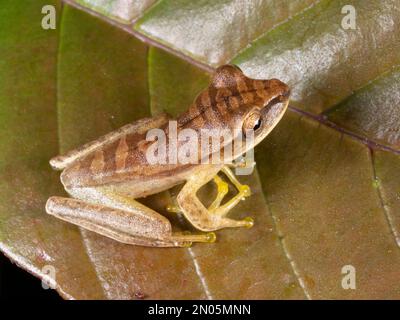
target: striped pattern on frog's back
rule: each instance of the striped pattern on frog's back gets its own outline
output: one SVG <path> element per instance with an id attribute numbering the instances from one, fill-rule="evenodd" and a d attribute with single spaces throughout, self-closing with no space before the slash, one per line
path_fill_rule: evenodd
<path id="1" fill-rule="evenodd" d="M 266 80 L 259 80 L 246 77 L 238 67 L 231 65 L 224 65 L 216 70 L 209 87 L 205 90 L 201 92 L 187 111 L 178 117 L 178 123 L 183 129 L 189 122 L 192 129 L 211 128 L 223 128 L 227 126 L 231 129 L 236 125 L 235 117 L 240 117 L 246 109 L 245 106 L 258 106 L 261 108 L 282 91 L 282 82 L 276 79 Z M 245 110 L 240 110 L 243 106 Z"/>
<path id="2" fill-rule="evenodd" d="M 189 128 L 198 131 L 202 129 L 240 129 L 243 121 L 243 116 L 250 107 L 258 106 L 261 108 L 277 96 L 282 94 L 282 90 L 286 89 L 279 80 L 257 80 L 246 77 L 239 68 L 231 65 L 225 65 L 217 69 L 212 79 L 210 86 L 200 93 L 188 110 L 177 118 L 178 131 Z M 146 141 L 146 129 L 139 132 L 130 132 L 122 134 L 108 143 L 96 148 L 86 155 L 80 158 L 65 170 L 62 175 L 62 181 L 65 186 L 71 185 L 76 187 L 81 186 L 91 186 L 122 182 L 128 180 L 152 178 L 156 175 L 163 176 L 172 175 L 186 169 L 192 165 L 169 164 L 151 165 L 146 160 L 146 151 L 153 142 Z M 157 126 L 164 131 L 168 139 L 168 123 Z"/>

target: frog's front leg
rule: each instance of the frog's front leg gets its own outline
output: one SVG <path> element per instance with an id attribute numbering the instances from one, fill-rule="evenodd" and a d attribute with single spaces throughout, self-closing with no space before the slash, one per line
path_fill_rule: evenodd
<path id="1" fill-rule="evenodd" d="M 221 178 L 217 174 L 213 179 L 214 182 L 217 186 L 217 195 L 213 202 L 212 203 L 208 208 L 209 212 L 213 212 L 218 208 L 219 208 L 222 201 L 224 197 L 225 197 L 229 190 L 229 185 Z"/>
<path id="2" fill-rule="evenodd" d="M 208 209 L 201 203 L 196 194 L 200 188 L 216 176 L 221 167 L 209 165 L 210 166 L 202 166 L 189 178 L 177 197 L 178 206 L 180 210 L 189 221 L 198 229 L 205 231 L 212 231 L 229 227 L 250 227 L 254 224 L 251 218 L 246 218 L 242 220 L 235 220 L 225 217 L 226 213 L 244 197 L 247 195 L 248 191 L 244 192 L 241 192 L 232 199 L 222 206 L 219 205 L 222 199 L 222 195 L 226 195 L 226 189 L 224 185 L 217 196 L 217 197 Z M 216 182 L 224 183 L 218 178 Z M 243 186 L 247 190 L 248 186 Z"/>
<path id="3" fill-rule="evenodd" d="M 46 212 L 61 219 L 123 243 L 146 246 L 161 247 L 185 247 L 191 245 L 192 242 L 213 242 L 215 239 L 215 234 L 211 233 L 197 235 L 172 233 L 171 225 L 169 220 L 151 209 L 136 201 L 125 197 L 95 189 L 88 189 L 80 195 L 87 200 L 82 200 L 70 198 L 52 197 L 47 201 L 46 208 Z"/>
<path id="4" fill-rule="evenodd" d="M 227 184 L 218 177 L 219 179 L 213 178 L 218 187 L 218 194 L 216 199 L 213 204 L 208 208 L 212 213 L 223 216 L 225 215 L 242 200 L 251 195 L 251 191 L 249 186 L 241 184 L 236 178 L 233 172 L 229 168 L 226 164 L 221 170 L 235 186 L 239 192 L 235 196 L 223 205 L 221 206 L 219 205 L 223 197 L 226 194 Z M 246 218 L 249 223 L 253 220 L 250 218 Z M 218 203 L 216 206 L 216 202 Z"/>

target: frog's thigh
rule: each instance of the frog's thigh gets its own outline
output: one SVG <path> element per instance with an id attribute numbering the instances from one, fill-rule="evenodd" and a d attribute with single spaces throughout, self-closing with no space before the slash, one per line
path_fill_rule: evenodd
<path id="1" fill-rule="evenodd" d="M 193 242 L 211 242 L 216 236 L 211 234 L 195 235 L 191 235 L 173 234 L 169 220 L 151 209 L 134 200 L 119 195 L 99 188 L 77 188 L 67 191 L 79 199 L 56 197 L 51 197 L 46 204 L 46 211 L 50 214 L 64 220 L 113 239 L 123 243 L 147 246 L 166 247 L 181 247 L 190 245 Z"/>
<path id="2" fill-rule="evenodd" d="M 177 197 L 177 200 L 179 207 L 186 218 L 191 222 L 194 227 L 203 231 L 212 231 L 229 227 L 252 227 L 252 221 L 247 218 L 243 220 L 236 220 L 230 219 L 221 214 L 214 214 L 204 207 L 204 206 L 198 198 L 196 194 L 199 189 L 216 175 L 221 168 L 216 166 L 215 168 L 212 167 L 201 169 L 196 173 L 194 173 L 181 190 Z"/>
<path id="3" fill-rule="evenodd" d="M 75 224 L 86 229 L 108 237 L 123 243 L 148 246 L 157 246 L 161 247 L 172 246 L 180 246 L 167 238 L 171 235 L 168 225 L 164 221 L 152 219 L 146 216 L 145 212 L 141 211 L 135 212 L 122 210 L 95 204 L 88 203 L 77 199 L 57 197 L 52 197 L 47 201 L 46 208 L 47 213 L 65 221 Z"/>

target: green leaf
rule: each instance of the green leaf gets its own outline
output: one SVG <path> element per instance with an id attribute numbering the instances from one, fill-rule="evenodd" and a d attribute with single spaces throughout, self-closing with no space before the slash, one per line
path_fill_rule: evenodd
<path id="1" fill-rule="evenodd" d="M 400 232 L 400 165 L 398 131 L 399 8 L 396 0 L 330 1 L 270 1 L 261 3 L 241 1 L 160 1 L 146 11 L 154 1 L 102 1 L 80 0 L 76 8 L 54 1 L 17 2 L 6 0 L 0 10 L 0 148 L 0 250 L 22 267 L 40 278 L 47 278 L 45 266 L 55 267 L 57 290 L 66 299 L 133 299 L 142 297 L 156 299 L 304 299 L 399 298 Z M 215 244 L 197 244 L 188 249 L 163 249 L 125 245 L 48 216 L 44 209 L 46 199 L 53 195 L 65 195 L 57 174 L 47 165 L 50 158 L 130 122 L 165 110 L 174 115 L 186 109 L 209 80 L 209 73 L 193 65 L 194 60 L 213 66 L 233 59 L 250 77 L 279 77 L 291 85 L 293 92 L 292 106 L 275 130 L 256 149 L 257 168 L 252 175 L 238 178 L 252 188 L 252 198 L 240 203 L 230 214 L 233 218 L 255 217 L 253 229 L 220 230 Z M 192 229 L 180 216 L 164 212 L 177 191 L 173 190 L 139 200 L 168 217 L 177 230 Z M 40 25 L 42 5 L 55 4 L 58 14 L 58 30 L 43 30 Z M 357 30 L 343 30 L 341 8 L 346 4 L 355 6 L 357 14 Z M 342 268 L 348 264 L 356 268 L 357 290 L 344 290 Z M 199 193 L 204 202 L 216 196 L 213 186 L 208 184 Z M 95 17 L 84 6 L 106 16 L 104 20 Z M 134 19 L 143 16 L 134 27 Z M 33 28 L 25 28 L 28 20 Z"/>
<path id="2" fill-rule="evenodd" d="M 67 6 L 63 12 L 63 23 L 61 35 L 59 80 L 60 78 L 59 103 L 61 148 L 65 150 L 78 145 L 141 117 L 150 115 L 147 72 L 147 46 L 120 30 L 82 12 Z M 143 294 L 149 297 L 160 298 L 170 296 L 171 298 L 196 297 L 202 292 L 194 278 L 195 273 L 188 257 L 179 250 L 170 252 L 163 250 L 129 246 L 121 244 L 88 231 L 82 230 L 82 237 L 86 250 L 106 297 L 111 299 L 134 299 L 136 294 Z M 188 291 L 177 291 L 174 284 L 178 282 L 179 275 L 188 273 Z M 167 272 L 171 263 L 175 266 L 173 272 Z M 160 281 L 146 280 L 160 277 Z M 117 49 L 115 43 L 120 43 Z M 79 64 L 74 63 L 78 58 Z"/>
<path id="3" fill-rule="evenodd" d="M 59 152 L 57 137 L 56 81 L 57 31 L 42 29 L 40 22 L 42 18 L 41 7 L 50 3 L 60 9 L 59 1 L 39 1 L 24 3 L 10 0 L 3 2 L 0 8 L 0 103 L 1 107 L 0 116 L 0 146 L 2 151 L 0 158 L 0 250 L 21 267 L 41 278 L 46 276 L 46 266 L 51 265 L 56 269 L 57 290 L 64 297 L 99 298 L 103 297 L 101 289 L 81 241 L 81 237 L 77 229 L 54 219 L 44 213 L 44 205 L 49 195 L 61 192 L 58 176 L 48 165 L 48 159 Z M 32 27 L 27 29 L 26 24 L 33 21 Z M 86 282 L 87 288 L 82 290 L 82 282 Z M 70 281 L 81 278 L 81 282 Z"/>
<path id="4" fill-rule="evenodd" d="M 378 194 L 389 225 L 399 247 L 400 245 L 400 169 L 400 161 L 399 156 L 389 152 L 375 151 L 373 159 L 373 163 L 375 171 L 375 176 L 378 182 Z"/>
<path id="5" fill-rule="evenodd" d="M 399 180 L 388 178 L 389 172 L 394 173 L 400 164 L 399 157 L 379 151 L 376 156 L 379 162 L 376 175 L 372 156 L 368 147 L 338 132 L 290 112 L 279 124 L 266 141 L 257 149 L 256 158 L 264 192 L 276 224 L 277 231 L 283 239 L 283 245 L 293 261 L 293 267 L 310 298 L 341 299 L 381 299 L 387 297 L 399 297 L 400 290 L 394 283 L 400 281 L 400 274 L 396 271 L 400 263 L 400 254 L 398 236 L 400 230 L 399 217 Z M 357 271 L 357 290 L 344 290 L 341 286 L 341 268 L 346 265 L 353 265 Z M 374 183 L 377 177 L 380 187 L 388 200 L 383 200 Z"/>
<path id="6" fill-rule="evenodd" d="M 377 142 L 394 148 L 400 151 L 400 68 L 398 67 L 381 77 L 375 80 L 324 114 L 329 117 L 329 119 L 350 131 L 370 138 Z"/>
<path id="7" fill-rule="evenodd" d="M 337 1 L 323 0 L 313 7 L 284 24 L 265 34 L 233 61 L 238 64 L 250 75 L 259 78 L 267 78 L 276 77 L 288 82 L 292 89 L 292 104 L 304 110 L 320 113 L 338 103 L 382 74 L 388 71 L 392 66 L 400 63 L 400 17 L 399 2 L 392 0 L 377 1 L 373 0 L 341 0 Z M 340 12 L 345 5 L 352 5 L 356 11 L 356 30 L 344 30 L 341 24 L 345 15 Z"/>
<path id="8" fill-rule="evenodd" d="M 394 67 L 400 64 L 399 45 L 400 8 L 395 0 L 313 1 L 309 0 L 289 1 L 248 2 L 229 0 L 217 2 L 180 0 L 180 1 L 160 1 L 148 10 L 135 25 L 135 30 L 167 47 L 205 64 L 216 66 L 231 60 L 251 76 L 258 78 L 280 78 L 292 86 L 292 106 L 322 115 L 337 107 L 343 100 L 350 98 L 355 91 L 365 91 L 364 87 L 378 78 L 384 77 Z M 397 128 L 394 122 L 376 121 L 373 128 L 358 116 L 358 120 L 347 120 L 330 117 L 330 121 L 335 122 L 357 135 L 397 149 L 398 138 L 390 134 L 382 134 L 382 127 L 385 132 L 396 132 Z M 345 6 L 352 6 L 355 10 L 356 30 L 346 29 L 341 25 L 348 15 L 348 11 L 342 11 Z M 379 58 L 379 64 L 374 63 Z"/>
<path id="9" fill-rule="evenodd" d="M 153 114 L 165 111 L 174 116 L 184 111 L 192 103 L 195 96 L 203 89 L 207 86 L 210 80 L 209 75 L 203 71 L 170 55 L 160 50 L 150 48 L 149 55 L 149 87 L 151 99 L 151 109 Z"/>
<path id="10" fill-rule="evenodd" d="M 60 146 L 62 152 L 76 147 L 84 141 L 89 141 L 118 127 L 129 121 L 150 115 L 147 70 L 147 46 L 124 32 L 94 17 L 89 17 L 86 13 L 65 5 L 63 12 L 60 39 L 58 74 L 58 106 Z"/>
<path id="11" fill-rule="evenodd" d="M 263 33 L 309 6 L 318 1 L 312 0 L 257 1 L 224 0 L 220 1 L 203 0 L 199 1 L 182 0 L 172 1 L 161 0 L 148 11 L 135 25 L 135 29 L 155 40 L 163 43 L 170 47 L 181 51 L 195 59 L 214 66 L 228 62 L 235 54 L 246 46 L 251 41 L 256 39 Z"/>
<path id="12" fill-rule="evenodd" d="M 243 219 L 251 213 L 257 219 L 257 223 L 251 230 L 251 235 L 247 229 L 235 230 L 221 230 L 218 234 L 218 246 L 195 246 L 187 250 L 196 269 L 198 280 L 201 284 L 206 298 L 211 299 L 260 299 L 265 298 L 300 299 L 305 297 L 281 247 L 280 242 L 275 230 L 273 221 L 262 193 L 258 175 L 255 173 L 250 176 L 241 178 L 242 182 L 251 185 L 253 194 L 251 202 L 242 202 L 231 216 L 236 219 Z M 158 86 L 165 88 L 160 90 L 153 89 L 158 101 L 164 101 L 164 111 L 177 114 L 176 104 L 172 100 L 181 101 L 181 91 L 190 92 L 191 98 L 184 99 L 187 103 L 178 107 L 180 112 L 186 109 L 195 95 L 207 84 L 205 75 L 201 76 L 197 70 L 178 59 L 156 49 L 150 50 L 151 79 L 160 79 L 160 74 L 165 74 Z M 212 198 L 216 195 L 209 188 L 203 191 L 202 200 Z M 269 263 L 270 259 L 274 261 L 273 265 Z M 187 87 L 190 82 L 192 87 Z M 178 85 L 179 80 L 183 83 Z"/>
<path id="13" fill-rule="evenodd" d="M 76 0 L 77 3 L 81 5 L 89 8 L 97 12 L 117 21 L 122 23 L 129 24 L 137 18 L 149 7 L 157 0 Z"/>

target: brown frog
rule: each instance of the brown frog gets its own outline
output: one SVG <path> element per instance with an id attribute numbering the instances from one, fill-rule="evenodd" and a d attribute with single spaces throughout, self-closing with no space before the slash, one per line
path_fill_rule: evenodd
<path id="1" fill-rule="evenodd" d="M 239 202 L 251 194 L 248 186 L 240 184 L 229 167 L 237 165 L 233 161 L 264 139 L 278 123 L 287 109 L 290 91 L 287 85 L 277 79 L 263 80 L 249 79 L 237 66 L 225 65 L 217 69 L 208 88 L 201 92 L 189 109 L 175 119 L 178 133 L 185 129 L 191 129 L 197 132 L 203 129 L 229 129 L 233 132 L 243 132 L 243 138 L 250 132 L 254 135 L 251 145 L 242 143 L 234 149 L 231 155 L 216 163 L 170 163 L 150 164 L 145 153 L 156 143 L 146 140 L 147 133 L 152 129 L 160 128 L 168 137 L 170 133 L 169 116 L 164 114 L 134 122 L 123 127 L 64 155 L 53 158 L 50 163 L 54 169 L 62 170 L 61 179 L 65 189 L 73 198 L 53 197 L 49 198 L 46 205 L 47 213 L 84 228 L 124 243 L 139 245 L 161 247 L 180 247 L 190 245 L 194 242 L 214 242 L 217 236 L 211 231 L 231 227 L 252 227 L 253 219 L 234 220 L 227 217 L 227 213 Z M 173 233 L 168 219 L 133 199 L 164 191 L 184 182 L 184 185 L 176 199 L 176 207 L 170 205 L 169 209 L 181 212 L 195 228 L 207 232 L 202 234 Z M 207 209 L 195 195 L 199 189 L 211 180 L 217 184 L 218 195 Z M 222 171 L 239 191 L 233 198 L 221 205 L 222 200 L 228 191 L 228 185 L 217 175 Z M 199 160 L 209 157 L 219 150 L 211 148 L 208 153 L 201 154 Z M 223 140 L 222 149 L 239 137 L 232 135 L 230 141 Z M 167 150 L 171 149 L 171 145 L 166 145 Z"/>

